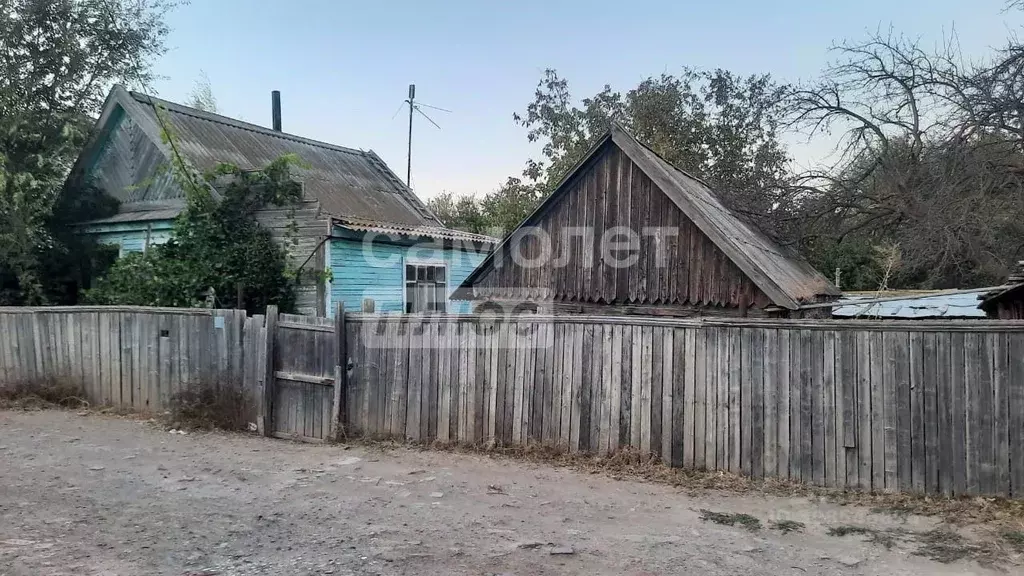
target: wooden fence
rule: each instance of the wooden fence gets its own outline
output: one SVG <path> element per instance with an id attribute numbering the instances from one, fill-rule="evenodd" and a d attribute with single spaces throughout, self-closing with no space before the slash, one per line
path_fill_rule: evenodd
<path id="1" fill-rule="evenodd" d="M 162 411 L 168 408 L 169 399 L 191 381 L 209 379 L 255 386 L 257 382 L 251 369 L 258 347 L 262 317 L 246 318 L 245 311 L 225 310 L 120 307 L 54 307 L 50 308 L 0 308 L 0 384 L 44 378 L 57 378 L 82 386 L 90 403 L 140 411 Z"/>
<path id="2" fill-rule="evenodd" d="M 549 443 L 575 451 L 606 453 L 629 447 L 656 454 L 674 466 L 730 471 L 760 478 L 773 477 L 838 488 L 954 494 L 1024 495 L 1024 323 L 969 323 L 706 320 L 661 320 L 637 318 L 528 317 L 492 325 L 474 317 L 391 317 L 348 315 L 348 350 L 354 366 L 348 385 L 346 421 L 350 429 L 367 434 L 446 442 Z"/>
<path id="3" fill-rule="evenodd" d="M 984 494 L 1024 497 L 1024 322 L 922 322 L 715 320 L 527 316 L 499 322 L 479 316 L 420 316 L 338 315 L 333 321 L 276 314 L 246 318 L 238 311 L 79 307 L 75 308 L 0 309 L 0 384 L 45 376 L 69 376 L 84 384 L 89 401 L 145 411 L 165 410 L 170 397 L 189 381 L 206 377 L 241 382 L 256 400 L 255 420 L 261 433 L 310 440 L 328 439 L 339 432 L 437 442 L 560 445 L 571 451 L 608 453 L 628 447 L 655 454 L 674 466 L 731 471 L 759 478 L 779 478 L 838 488 L 942 494 Z"/>

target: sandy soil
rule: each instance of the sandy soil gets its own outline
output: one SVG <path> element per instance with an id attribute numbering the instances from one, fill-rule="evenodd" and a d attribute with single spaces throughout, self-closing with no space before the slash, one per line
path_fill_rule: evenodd
<path id="1" fill-rule="evenodd" d="M 935 521 L 914 516 L 905 519 L 796 498 L 725 495 L 689 496 L 670 487 L 479 456 L 399 449 L 386 452 L 363 447 L 317 446 L 231 434 L 176 435 L 137 420 L 56 411 L 0 413 L 0 575 L 127 575 L 488 574 L 698 574 L 707 575 L 904 574 L 908 575 L 997 574 L 968 561 L 943 565 L 915 555 L 908 544 L 889 550 L 856 537 L 826 536 L 828 526 L 855 524 L 884 529 L 929 530 Z M 759 532 L 701 521 L 701 509 L 752 514 L 766 525 Z M 768 527 L 769 520 L 791 519 L 807 524 L 804 533 L 783 534 Z"/>

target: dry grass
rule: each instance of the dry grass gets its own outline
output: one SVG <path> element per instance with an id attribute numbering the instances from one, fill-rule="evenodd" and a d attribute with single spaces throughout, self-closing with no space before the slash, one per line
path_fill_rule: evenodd
<path id="1" fill-rule="evenodd" d="M 1001 535 L 1001 539 L 1017 553 L 1024 554 L 1024 531 L 1020 530 L 1006 530 Z"/>
<path id="2" fill-rule="evenodd" d="M 842 537 L 854 535 L 865 536 L 865 540 L 884 547 L 889 550 L 896 545 L 898 538 L 906 533 L 902 531 L 890 530 L 879 530 L 863 526 L 849 525 L 842 525 L 833 527 L 828 529 L 827 534 L 831 536 Z"/>
<path id="3" fill-rule="evenodd" d="M 784 534 L 788 534 L 794 532 L 801 532 L 805 529 L 805 524 L 801 522 L 790 520 L 782 520 L 780 521 L 774 521 L 770 522 L 770 528 L 781 532 Z"/>
<path id="4" fill-rule="evenodd" d="M 741 513 L 725 513 L 702 509 L 700 518 L 704 521 L 709 521 L 718 524 L 732 526 L 738 524 L 750 531 L 758 531 L 761 527 L 761 521 L 757 518 L 747 514 Z"/>
<path id="5" fill-rule="evenodd" d="M 184 388 L 171 396 L 167 423 L 175 428 L 198 429 L 218 429 L 232 431 L 246 431 L 255 405 L 240 382 L 226 382 L 203 380 L 197 380 L 188 383 Z"/>
<path id="6" fill-rule="evenodd" d="M 0 383 L 0 409 L 36 410 L 58 408 L 78 408 L 87 407 L 88 403 L 85 399 L 84 387 L 80 381 L 67 377 L 48 376 L 44 377 Z"/>
<path id="7" fill-rule="evenodd" d="M 587 473 L 601 473 L 615 479 L 630 479 L 669 485 L 696 495 L 709 491 L 727 492 L 745 494 L 754 493 L 778 497 L 808 497 L 843 506 L 867 507 L 876 512 L 904 517 L 911 514 L 938 518 L 949 524 L 960 526 L 975 524 L 984 524 L 1011 529 L 1019 528 L 1024 512 L 1024 500 L 988 497 L 937 497 L 912 494 L 858 492 L 816 487 L 773 478 L 757 480 L 727 472 L 681 469 L 665 465 L 658 457 L 629 447 L 607 457 L 567 452 L 564 448 L 533 444 L 526 446 L 469 445 L 435 442 L 431 444 L 412 444 L 419 448 L 488 455 L 564 467 Z M 389 439 L 381 440 L 363 437 L 352 440 L 374 449 L 386 450 L 410 444 Z"/>

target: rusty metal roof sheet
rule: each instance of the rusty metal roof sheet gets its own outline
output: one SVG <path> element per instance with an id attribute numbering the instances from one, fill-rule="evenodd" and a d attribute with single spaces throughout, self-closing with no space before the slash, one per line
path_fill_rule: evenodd
<path id="1" fill-rule="evenodd" d="M 306 197 L 318 200 L 323 211 L 334 216 L 349 216 L 408 225 L 442 226 L 425 205 L 386 165 L 374 152 L 342 147 L 272 130 L 264 127 L 184 106 L 136 92 L 129 93 L 152 122 L 157 120 L 155 107 L 160 107 L 172 125 L 179 151 L 199 170 L 207 170 L 221 163 L 231 163 L 243 169 L 260 169 L 284 154 L 297 154 L 308 166 L 296 170 L 296 175 L 303 183 Z"/>
<path id="2" fill-rule="evenodd" d="M 962 319 L 975 318 L 985 319 L 986 313 L 978 307 L 978 293 L 945 294 L 929 295 L 924 293 L 907 295 L 907 299 L 878 302 L 871 301 L 876 295 L 848 294 L 836 302 L 831 315 L 838 318 L 920 319 L 935 318 Z M 865 304 L 860 301 L 870 301 Z"/>

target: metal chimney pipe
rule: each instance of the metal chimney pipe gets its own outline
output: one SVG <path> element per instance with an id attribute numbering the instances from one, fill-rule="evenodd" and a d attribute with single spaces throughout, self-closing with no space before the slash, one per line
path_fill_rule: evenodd
<path id="1" fill-rule="evenodd" d="M 281 105 L 281 93 L 277 90 L 272 90 L 272 127 L 274 131 L 282 132 Z"/>

